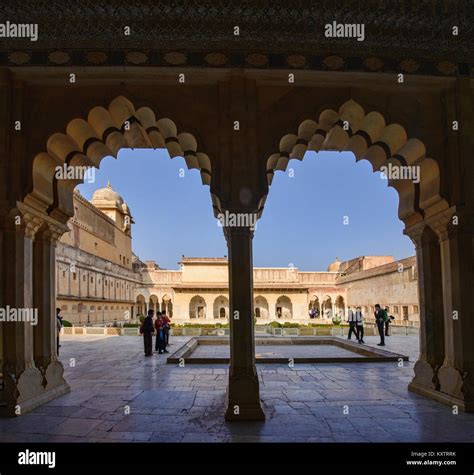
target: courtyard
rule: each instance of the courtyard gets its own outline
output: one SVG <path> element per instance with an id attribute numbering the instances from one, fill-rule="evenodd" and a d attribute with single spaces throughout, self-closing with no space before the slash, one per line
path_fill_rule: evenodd
<path id="1" fill-rule="evenodd" d="M 286 442 L 471 442 L 474 438 L 474 415 L 461 412 L 454 414 L 452 408 L 408 391 L 407 386 L 413 376 L 413 366 L 418 354 L 418 337 L 397 335 L 387 338 L 387 350 L 408 355 L 411 359 L 401 367 L 396 363 L 297 364 L 292 367 L 280 364 L 257 364 L 261 397 L 266 417 L 266 422 L 224 422 L 228 365 L 184 365 L 166 364 L 166 354 L 144 359 L 141 338 L 132 336 L 115 337 L 67 335 L 63 337 L 60 358 L 65 368 L 65 377 L 72 391 L 18 418 L 0 419 L 0 442 Z M 173 337 L 170 354 L 187 341 L 190 337 Z M 365 343 L 376 347 L 379 338 L 368 336 Z"/>

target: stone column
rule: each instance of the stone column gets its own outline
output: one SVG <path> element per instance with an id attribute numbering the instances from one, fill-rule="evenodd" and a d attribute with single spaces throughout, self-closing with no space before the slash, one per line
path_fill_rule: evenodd
<path id="1" fill-rule="evenodd" d="M 443 400 L 449 404 L 456 405 L 462 410 L 469 411 L 474 411 L 474 347 L 473 343 L 474 327 L 474 307 L 472 303 L 472 294 L 474 287 L 474 214 L 471 210 L 469 214 L 465 212 L 457 212 L 444 227 L 444 231 L 440 233 L 444 310 L 444 330 L 445 356 L 443 364 L 438 373 L 439 382 Z"/>
<path id="2" fill-rule="evenodd" d="M 56 296 L 56 277 L 55 268 L 56 246 L 59 239 L 63 233 L 67 231 L 66 225 L 48 223 L 41 227 L 36 235 L 33 247 L 33 303 L 38 312 L 38 323 L 34 329 L 34 358 L 36 366 L 42 373 L 45 391 L 53 391 L 57 396 L 70 390 L 63 376 L 64 369 L 57 357 L 57 347 Z"/>
<path id="3" fill-rule="evenodd" d="M 268 297 L 264 297 L 267 299 L 268 307 L 268 319 L 271 321 L 275 321 L 277 320 L 276 311 L 276 303 L 277 297 L 274 297 L 270 295 Z"/>
<path id="4" fill-rule="evenodd" d="M 437 235 L 431 228 L 422 223 L 415 228 L 405 233 L 409 235 L 416 247 L 416 251 L 418 275 L 418 282 L 420 330 L 420 351 L 419 358 L 414 367 L 415 375 L 408 388 L 417 393 L 433 397 L 433 391 L 439 390 L 439 382 L 437 373 L 444 360 L 444 342 L 443 293 L 441 275 L 441 254 Z"/>
<path id="5" fill-rule="evenodd" d="M 259 384 L 255 361 L 255 348 L 253 314 L 253 268 L 252 245 L 253 231 L 247 227 L 226 227 L 225 232 L 228 248 L 230 319 L 230 359 L 228 399 L 225 417 L 227 421 L 241 421 L 264 420 L 265 416 L 260 404 L 259 391 Z"/>
<path id="6" fill-rule="evenodd" d="M 44 393 L 42 373 L 35 367 L 33 355 L 33 327 L 30 322 L 14 321 L 2 322 L 3 352 L 3 379 L 4 383 L 3 400 L 4 406 L 0 406 L 0 416 L 11 416 L 20 415 L 37 406 L 43 402 L 42 397 Z M 3 245 L 2 249 L 3 275 L 2 301 L 5 307 L 12 312 L 17 312 L 17 316 L 24 312 L 31 312 L 33 308 L 33 278 L 32 273 L 33 241 L 35 232 L 42 223 L 31 216 L 24 215 L 17 210 L 13 210 L 11 214 L 5 217 L 2 224 L 3 228 Z"/>

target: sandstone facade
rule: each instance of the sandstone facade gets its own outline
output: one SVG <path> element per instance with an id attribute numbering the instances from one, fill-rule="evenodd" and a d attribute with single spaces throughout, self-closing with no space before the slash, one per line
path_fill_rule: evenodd
<path id="1" fill-rule="evenodd" d="M 148 309 L 166 311 L 176 323 L 227 323 L 229 316 L 229 302 L 228 263 L 226 258 L 202 258 L 182 257 L 179 270 L 163 270 L 153 261 L 142 262 L 136 258 L 133 266 L 132 249 L 131 214 L 122 197 L 109 186 L 95 192 L 91 203 L 76 192 L 74 196 L 75 216 L 69 222 L 70 232 L 63 235 L 57 249 L 56 265 L 57 301 L 65 319 L 75 324 L 109 324 L 115 322 L 136 321 L 138 315 L 145 314 Z M 361 306 L 367 320 L 371 320 L 376 302 L 386 306 L 396 319 L 395 323 L 418 326 L 419 316 L 416 264 L 414 256 L 397 262 L 390 256 L 362 256 L 343 262 L 337 259 L 329 265 L 327 271 L 303 272 L 294 267 L 282 268 L 253 268 L 254 294 L 254 315 L 259 323 L 264 324 L 273 321 L 307 323 L 331 323 L 333 318 L 344 320 L 349 306 Z M 316 312 L 310 317 L 310 309 Z"/>

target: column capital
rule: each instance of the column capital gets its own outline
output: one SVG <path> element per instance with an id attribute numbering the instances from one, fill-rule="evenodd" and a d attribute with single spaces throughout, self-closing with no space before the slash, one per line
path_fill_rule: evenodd
<path id="1" fill-rule="evenodd" d="M 227 240 L 231 237 L 235 237 L 239 236 L 240 237 L 247 237 L 251 239 L 253 239 L 254 235 L 254 229 L 250 226 L 224 226 L 224 234 Z"/>
<path id="2" fill-rule="evenodd" d="M 426 227 L 426 223 L 424 221 L 420 222 L 419 222 L 412 226 L 406 228 L 403 232 L 406 235 L 410 238 L 417 249 L 421 247 L 423 233 Z"/>
<path id="3" fill-rule="evenodd" d="M 404 232 L 413 242 L 418 249 L 421 245 L 422 235 L 428 225 L 436 234 L 440 242 L 448 239 L 461 233 L 474 233 L 474 211 L 453 206 L 435 214 L 427 217 L 423 221 L 406 228 Z"/>
<path id="4" fill-rule="evenodd" d="M 30 212 L 26 209 L 20 208 L 22 207 L 18 207 L 11 210 L 8 214 L 8 225 L 11 229 L 15 229 L 17 233 L 23 234 L 26 237 L 33 241 L 38 230 L 45 221 L 40 217 L 35 214 Z"/>
<path id="5" fill-rule="evenodd" d="M 453 207 L 430 218 L 429 225 L 435 230 L 439 237 L 440 242 L 459 235 L 462 234 L 474 234 L 474 210 L 460 207 Z"/>
<path id="6" fill-rule="evenodd" d="M 31 239 L 42 239 L 43 241 L 47 241 L 55 245 L 59 240 L 63 234 L 69 230 L 67 225 L 50 217 L 40 212 L 34 208 L 24 203 L 18 202 L 16 208 L 10 212 L 10 217 L 14 220 L 18 217 L 20 218 L 19 222 L 20 230 L 23 225 L 25 235 Z"/>
<path id="7" fill-rule="evenodd" d="M 42 232 L 40 231 L 38 238 L 42 240 L 50 243 L 55 246 L 56 246 L 63 234 L 69 231 L 69 227 L 62 223 L 55 223 L 47 221 L 45 224 L 45 228 Z"/>

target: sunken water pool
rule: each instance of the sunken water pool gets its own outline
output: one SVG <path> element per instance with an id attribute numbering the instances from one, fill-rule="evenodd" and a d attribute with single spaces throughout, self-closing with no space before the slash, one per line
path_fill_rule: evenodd
<path id="1" fill-rule="evenodd" d="M 387 362 L 403 360 L 408 362 L 408 356 L 373 347 L 338 337 L 256 337 L 255 342 L 256 364 L 264 364 L 287 363 L 291 361 L 295 363 L 342 363 Z M 194 337 L 167 358 L 167 364 L 178 364 L 184 360 L 188 364 L 224 364 L 229 363 L 230 354 L 229 337 Z"/>

